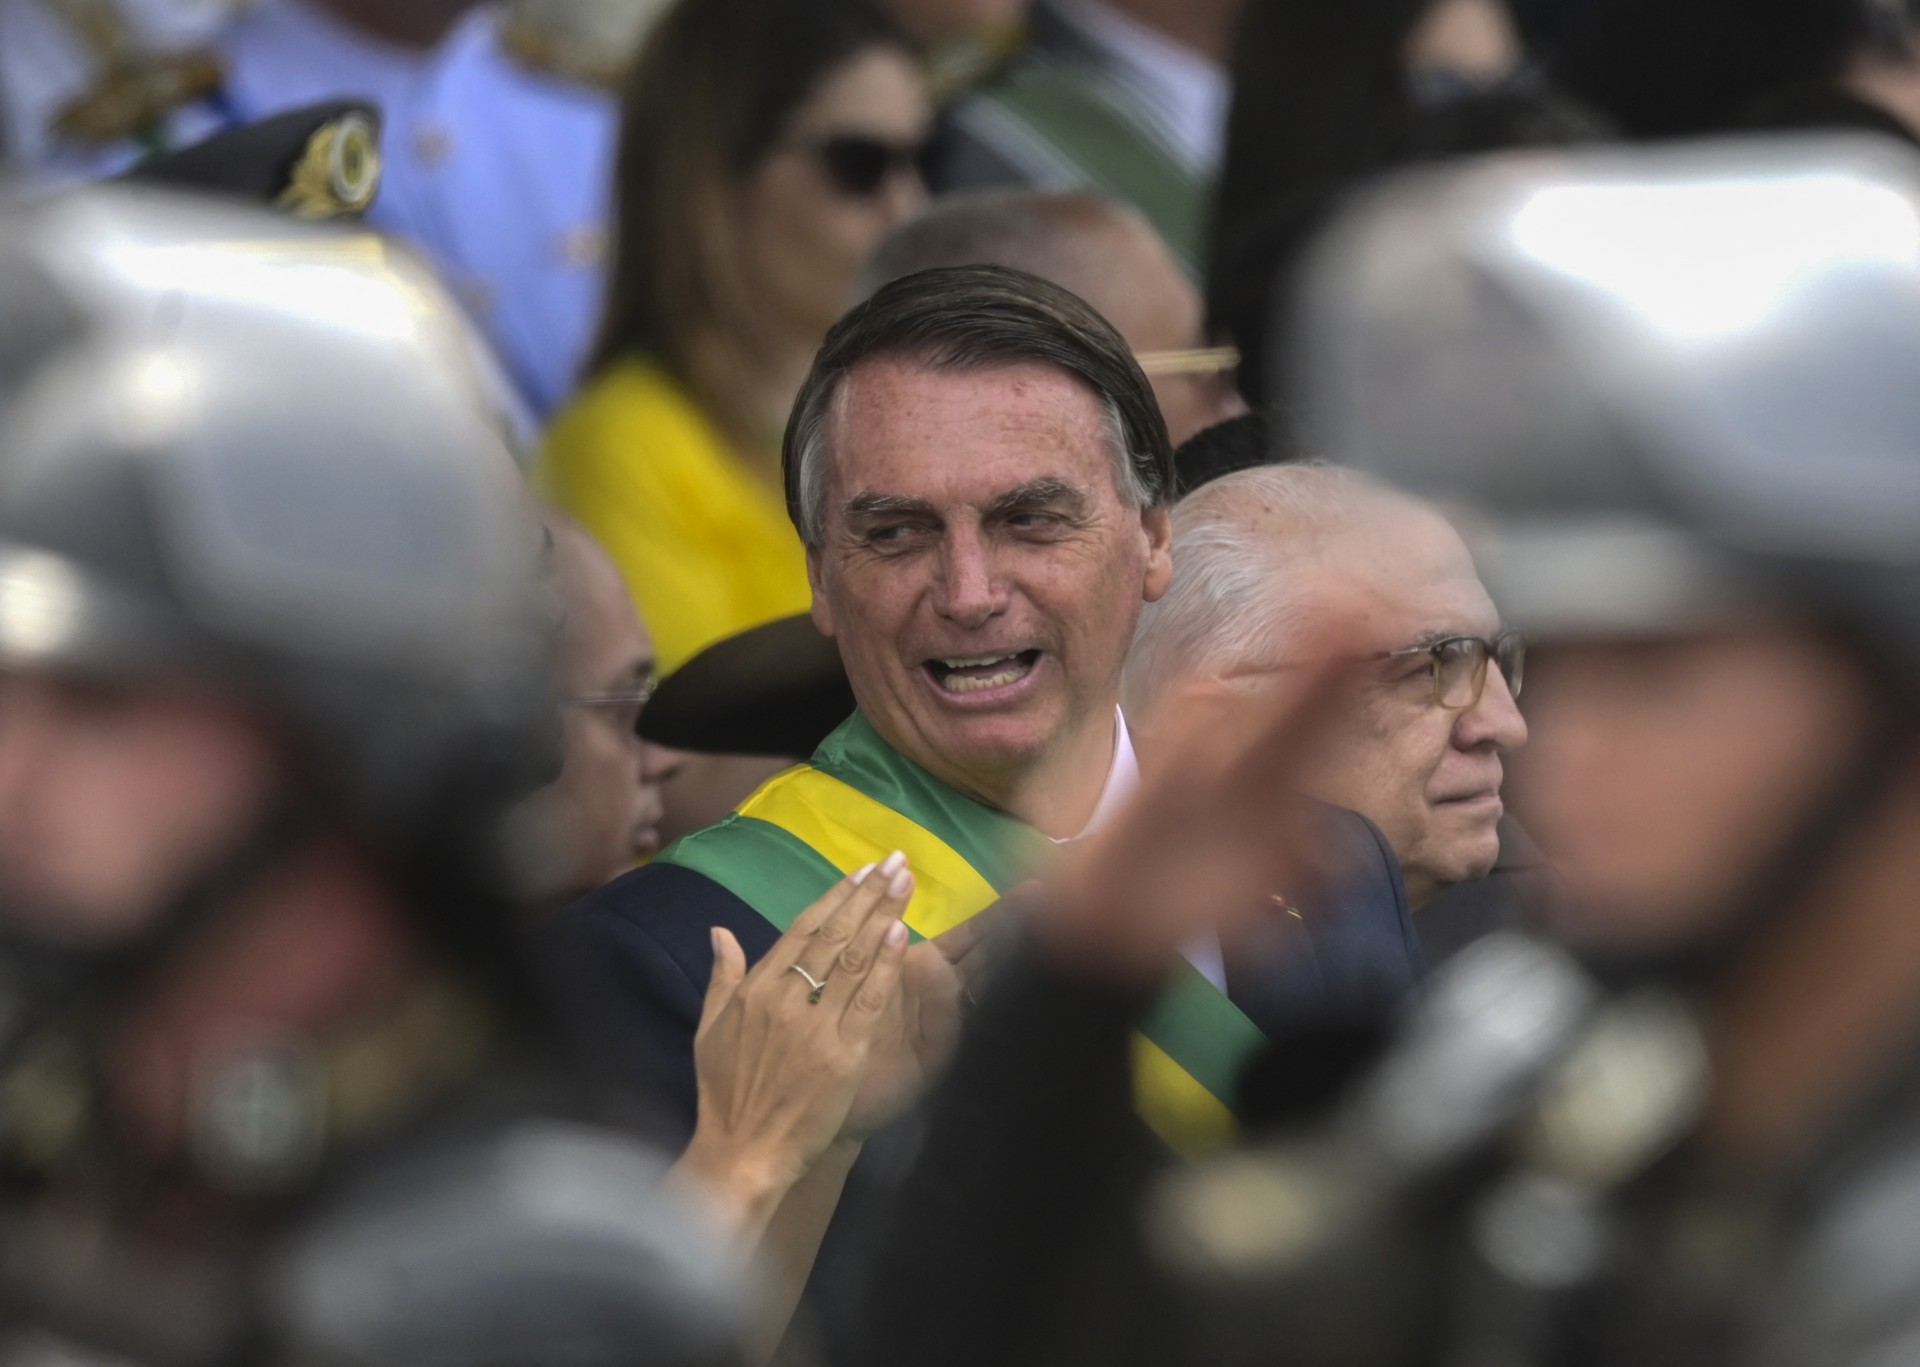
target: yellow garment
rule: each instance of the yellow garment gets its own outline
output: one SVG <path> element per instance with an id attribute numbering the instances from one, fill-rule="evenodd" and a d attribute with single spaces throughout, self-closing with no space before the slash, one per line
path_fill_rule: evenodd
<path id="1" fill-rule="evenodd" d="M 669 672 L 710 642 L 773 619 L 807 610 L 810 604 L 803 549 L 787 515 L 782 495 L 740 460 L 687 392 L 649 359 L 622 359 L 602 369 L 549 428 L 534 480 L 542 495 L 586 526 L 619 566 L 655 643 L 662 672 Z"/>

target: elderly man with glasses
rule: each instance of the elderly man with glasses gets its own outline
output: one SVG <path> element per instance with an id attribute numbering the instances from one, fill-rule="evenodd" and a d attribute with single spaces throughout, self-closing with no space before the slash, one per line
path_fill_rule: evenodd
<path id="1" fill-rule="evenodd" d="M 1296 643 L 1328 611 L 1351 612 L 1356 592 L 1367 605 L 1367 621 L 1350 623 L 1378 654 L 1358 689 L 1345 698 L 1293 779 L 1306 793 L 1364 813 L 1382 828 L 1400 859 L 1410 905 L 1419 912 L 1451 888 L 1486 878 L 1502 856 L 1502 756 L 1526 743 L 1527 727 L 1517 707 L 1525 642 L 1505 630 L 1460 537 L 1437 511 L 1346 470 L 1288 465 L 1232 473 L 1193 493 L 1174 511 L 1174 555 L 1182 570 L 1167 596 L 1144 610 L 1127 672 L 1126 704 L 1146 747 L 1161 726 L 1212 696 L 1250 693 L 1298 662 Z M 1457 909 L 1463 919 L 1486 921 L 1485 906 Z"/>

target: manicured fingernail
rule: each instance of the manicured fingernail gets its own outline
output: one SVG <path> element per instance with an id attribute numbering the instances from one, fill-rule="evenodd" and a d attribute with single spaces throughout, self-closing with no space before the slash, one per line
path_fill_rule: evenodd
<path id="1" fill-rule="evenodd" d="M 895 921 L 888 929 L 885 936 L 886 944 L 890 947 L 898 947 L 907 941 L 908 933 L 906 925 L 900 921 Z"/>
<path id="2" fill-rule="evenodd" d="M 912 873 L 907 870 L 903 869 L 893 875 L 888 890 L 890 896 L 896 898 L 906 897 L 915 885 Z"/>
<path id="3" fill-rule="evenodd" d="M 906 864 L 906 857 L 903 851 L 896 850 L 887 857 L 879 866 L 882 873 L 891 875 L 904 868 Z"/>
<path id="4" fill-rule="evenodd" d="M 710 928 L 710 945 L 713 951 L 717 956 L 721 951 L 721 932 L 718 926 Z"/>
<path id="5" fill-rule="evenodd" d="M 860 885 L 874 871 L 876 864 L 868 863 L 850 875 L 851 884 Z"/>

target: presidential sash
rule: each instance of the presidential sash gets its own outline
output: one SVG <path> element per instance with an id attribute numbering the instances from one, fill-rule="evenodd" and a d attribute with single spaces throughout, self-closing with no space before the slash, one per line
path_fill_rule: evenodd
<path id="1" fill-rule="evenodd" d="M 1040 865 L 1051 844 L 1033 828 L 954 791 L 890 747 L 858 712 L 821 744 L 810 762 L 773 777 L 722 822 L 674 842 L 657 859 L 695 870 L 729 889 L 783 931 L 839 878 L 898 849 L 906 854 L 916 885 L 904 918 L 915 938 L 935 937 L 987 907 Z M 1235 1126 L 1229 1102 L 1241 1064 L 1264 1040 L 1256 1025 L 1185 961 L 1134 1039 L 1135 1099 L 1142 1118 L 1174 1149 L 1191 1156 L 1232 1138 Z"/>

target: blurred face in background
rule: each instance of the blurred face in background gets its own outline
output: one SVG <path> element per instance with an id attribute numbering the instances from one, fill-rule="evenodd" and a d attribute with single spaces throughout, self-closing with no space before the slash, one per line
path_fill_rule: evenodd
<path id="1" fill-rule="evenodd" d="M 1199 370 L 1169 354 L 1210 347 L 1201 296 L 1160 237 L 1145 222 L 1130 214 L 1116 217 L 1109 230 L 1090 241 L 1084 259 L 1088 276 L 1061 280 L 1103 314 L 1142 360 L 1171 439 L 1176 447 L 1201 430 L 1246 411 L 1229 365 Z"/>
<path id="2" fill-rule="evenodd" d="M 1443 76 L 1470 83 L 1494 82 L 1511 72 L 1524 56 L 1518 32 L 1504 0 L 1434 0 L 1409 35 L 1403 53 L 1408 70 L 1416 76 Z"/>
<path id="3" fill-rule="evenodd" d="M 532 900 L 547 905 L 565 904 L 620 874 L 660 847 L 659 827 L 664 815 L 662 784 L 679 768 L 680 755 L 642 741 L 634 731 L 643 704 L 631 695 L 649 688 L 654 674 L 654 650 L 618 569 L 584 530 L 570 521 L 549 517 L 554 537 L 554 572 L 564 612 L 559 655 L 564 750 L 561 777 L 530 799 L 523 815 L 528 849 L 524 855 Z"/>
<path id="4" fill-rule="evenodd" d="M 1533 739 L 1516 779 L 1529 829 L 1565 878 L 1571 898 L 1560 933 L 1586 948 L 1632 954 L 1682 951 L 1713 935 L 1858 761 L 1872 697 L 1852 662 L 1819 637 L 1786 625 L 1754 625 L 1686 638 L 1553 646 L 1530 656 L 1527 685 Z"/>
<path id="5" fill-rule="evenodd" d="M 270 728 L 232 700 L 184 688 L 103 685 L 43 676 L 0 676 L 0 907 L 14 928 L 55 943 L 111 948 L 141 937 L 200 878 L 221 864 L 259 827 L 286 777 L 281 752 Z"/>
<path id="6" fill-rule="evenodd" d="M 778 139 L 737 190 L 743 285 L 760 322 L 789 337 L 803 337 L 813 346 L 838 317 L 858 268 L 885 234 L 921 207 L 927 195 L 913 160 L 927 137 L 931 117 L 923 76 L 904 49 L 875 45 L 835 68 L 794 112 Z"/>

